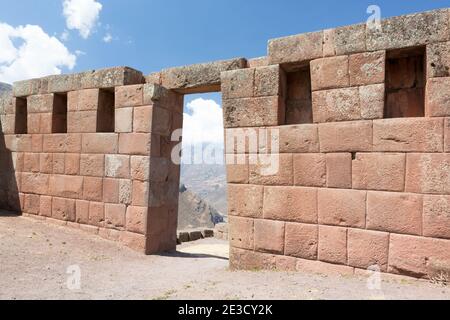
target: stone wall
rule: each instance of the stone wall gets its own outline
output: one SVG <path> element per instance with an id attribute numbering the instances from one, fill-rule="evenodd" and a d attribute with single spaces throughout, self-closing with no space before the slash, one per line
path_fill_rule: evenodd
<path id="1" fill-rule="evenodd" d="M 370 267 L 385 272 L 424 277 L 450 270 L 450 11 L 445 9 L 384 20 L 380 29 L 373 29 L 363 24 L 269 40 L 267 57 L 248 60 L 242 58 L 168 69 L 143 77 L 141 73 L 128 68 L 118 68 L 24 81 L 14 84 L 14 97 L 0 99 L 1 128 L 0 151 L 1 158 L 0 207 L 48 219 L 56 219 L 64 224 L 88 230 L 147 253 L 173 249 L 176 243 L 177 194 L 180 168 L 170 160 L 172 149 L 177 142 L 170 139 L 171 132 L 182 126 L 183 94 L 221 91 L 223 96 L 230 225 L 231 267 L 241 269 L 274 269 L 354 274 Z"/>
<path id="2" fill-rule="evenodd" d="M 115 68 L 88 73 L 25 81 L 15 85 L 15 97 L 3 100 L 2 117 L 2 180 L 1 190 L 2 208 L 8 209 L 51 220 L 100 235 L 106 238 L 120 241 L 133 248 L 149 254 L 174 249 L 176 245 L 176 236 L 179 172 L 179 167 L 170 161 L 173 144 L 170 138 L 172 131 L 182 127 L 182 115 L 183 97 L 156 85 L 143 83 L 143 76 L 139 72 L 126 68 Z"/>
<path id="3" fill-rule="evenodd" d="M 267 65 L 222 73 L 222 89 L 227 137 L 231 140 L 227 145 L 228 158 L 236 160 L 241 153 L 247 161 L 228 165 L 231 259 L 231 266 L 238 269 L 271 268 L 298 270 L 330 271 L 351 274 L 370 267 L 386 272 L 422 277 L 450 271 L 450 63 L 449 11 L 442 10 L 386 20 L 382 24 L 382 31 L 372 31 L 364 25 L 359 25 L 271 40 Z M 260 152 L 269 152 L 270 157 L 279 159 L 279 170 L 271 176 L 263 173 L 267 163 Z M 237 151 L 236 137 L 245 134 L 248 140 L 260 139 L 256 147 L 250 144 Z M 278 140 L 273 151 L 268 143 L 267 136 L 276 136 Z"/>

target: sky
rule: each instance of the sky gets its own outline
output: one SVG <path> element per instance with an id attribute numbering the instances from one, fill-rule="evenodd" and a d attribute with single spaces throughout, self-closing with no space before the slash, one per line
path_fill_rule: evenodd
<path id="1" fill-rule="evenodd" d="M 317 0 L 313 1 L 287 0 L 77 0 L 0 0 L 0 82 L 11 83 L 18 80 L 46 75 L 81 71 L 116 66 L 127 66 L 135 68 L 146 74 L 169 67 L 239 57 L 253 58 L 266 55 L 268 39 L 357 23 L 365 22 L 369 16 L 367 9 L 369 5 L 379 5 L 382 18 L 440 8 L 450 7 L 450 0 Z M 221 106 L 220 94 L 204 96 L 186 97 L 186 113 L 201 120 L 201 114 L 208 116 L 202 108 L 214 108 L 213 102 Z M 198 99 L 206 100 L 209 104 Z"/>

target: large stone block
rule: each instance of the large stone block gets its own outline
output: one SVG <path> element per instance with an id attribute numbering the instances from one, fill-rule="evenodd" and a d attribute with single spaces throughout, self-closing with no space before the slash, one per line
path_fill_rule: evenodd
<path id="1" fill-rule="evenodd" d="M 285 255 L 306 259 L 315 260 L 317 259 L 318 243 L 318 225 L 310 225 L 295 223 L 286 223 L 285 246 Z"/>
<path id="2" fill-rule="evenodd" d="M 387 233 L 355 229 L 348 229 L 348 264 L 354 267 L 364 269 L 368 269 L 369 267 L 378 266 L 382 272 L 387 272 L 388 264 L 389 234 Z"/>
<path id="3" fill-rule="evenodd" d="M 373 120 L 373 136 L 374 151 L 385 152 L 443 152 L 443 119 L 416 118 L 410 119 L 395 119 Z"/>
<path id="4" fill-rule="evenodd" d="M 263 186 L 245 185 L 240 185 L 228 184 L 228 212 L 230 216 L 250 217 L 257 218 L 261 218 L 263 213 Z"/>
<path id="5" fill-rule="evenodd" d="M 450 241 L 446 240 L 434 239 L 392 234 L 390 239 L 389 260 L 389 272 L 410 276 L 422 278 L 430 278 L 441 273 L 448 274 L 450 271 Z"/>
<path id="6" fill-rule="evenodd" d="M 321 152 L 372 152 L 372 121 L 354 121 L 356 122 L 328 123 L 319 124 L 319 137 Z"/>
<path id="7" fill-rule="evenodd" d="M 391 191 L 404 191 L 405 180 L 406 154 L 363 153 L 358 153 L 353 163 L 352 175 L 353 179 L 353 188 L 357 189 Z"/>
<path id="8" fill-rule="evenodd" d="M 334 189 L 319 189 L 318 196 L 318 216 L 319 224 L 350 227 L 361 228 L 365 228 L 366 222 L 366 192 L 364 191 Z"/>
<path id="9" fill-rule="evenodd" d="M 249 181 L 251 184 L 274 185 L 293 185 L 293 163 L 292 154 L 259 154 L 257 155 L 249 155 L 249 159 L 250 163 L 249 168 Z"/>
<path id="10" fill-rule="evenodd" d="M 444 42 L 442 43 L 432 43 L 427 46 L 427 51 L 426 55 L 427 59 L 427 78 L 444 77 L 450 77 L 450 42 Z"/>
<path id="11" fill-rule="evenodd" d="M 325 226 L 319 226 L 318 260 L 322 261 L 336 264 L 340 264 L 347 265 L 347 230 L 348 229 L 344 228 Z"/>
<path id="12" fill-rule="evenodd" d="M 317 224 L 317 189 L 313 188 L 291 187 L 265 187 L 264 192 L 264 207 L 263 211 L 265 219 L 277 220 Z"/>
<path id="13" fill-rule="evenodd" d="M 450 116 L 450 77 L 445 77 L 441 78 L 436 78 L 428 79 L 426 89 L 425 109 L 425 113 L 427 117 L 441 117 Z"/>
<path id="14" fill-rule="evenodd" d="M 14 83 L 14 96 L 19 97 L 28 96 L 37 94 L 54 93 L 62 93 L 84 89 L 101 88 L 112 88 L 119 86 L 137 84 L 143 83 L 145 80 L 141 72 L 135 70 L 127 67 L 116 67 L 106 69 L 94 70 L 76 74 L 62 75 L 56 75 L 43 78 L 20 81 Z"/>
<path id="15" fill-rule="evenodd" d="M 326 155 L 322 153 L 317 154 L 296 154 L 293 156 L 294 176 L 294 184 L 298 186 L 322 187 L 326 187 Z"/>
<path id="16" fill-rule="evenodd" d="M 278 64 L 273 66 L 262 67 L 255 69 L 254 94 L 256 97 L 265 96 L 285 96 L 286 86 L 286 75 L 282 68 Z"/>
<path id="17" fill-rule="evenodd" d="M 450 194 L 450 153 L 438 154 L 427 154 L 408 154 L 407 157 L 406 180 L 406 191 L 410 192 L 426 194 Z"/>
<path id="18" fill-rule="evenodd" d="M 330 153 L 326 155 L 326 176 L 327 180 L 326 185 L 329 188 L 335 188 L 348 189 L 352 188 L 352 153 Z"/>
<path id="19" fill-rule="evenodd" d="M 319 152 L 319 144 L 318 125 L 314 124 L 305 124 L 301 125 L 283 126 L 279 127 L 279 145 L 281 153 L 307 153 L 311 152 L 315 153 Z"/>
<path id="20" fill-rule="evenodd" d="M 178 92 L 185 94 L 220 91 L 220 87 L 221 81 L 220 77 L 222 72 L 245 68 L 247 63 L 245 59 L 241 58 L 214 62 L 174 68 L 163 70 L 161 73 L 161 85 L 166 88 L 175 90 Z"/>
<path id="21" fill-rule="evenodd" d="M 274 126 L 283 125 L 285 118 L 284 100 L 277 96 L 272 96 L 270 97 L 247 98 L 239 99 L 229 99 L 223 101 L 224 117 L 224 124 L 226 128 L 244 127 Z"/>
<path id="22" fill-rule="evenodd" d="M 367 42 L 367 50 L 373 51 L 377 50 L 396 49 L 411 47 L 437 42 L 449 41 L 449 26 L 448 11 L 445 9 L 391 18 L 381 21 L 381 30 L 367 28 L 366 34 Z"/>
<path id="23" fill-rule="evenodd" d="M 75 204 L 75 200 L 66 199 L 62 198 L 53 198 L 52 203 L 52 218 L 59 220 L 66 221 L 75 222 L 76 217 Z"/>
<path id="24" fill-rule="evenodd" d="M 229 220 L 229 235 L 230 243 L 231 247 L 238 248 L 254 250 L 254 221 L 253 219 L 238 217 L 231 216 Z"/>
<path id="25" fill-rule="evenodd" d="M 240 69 L 223 72 L 221 74 L 221 91 L 223 99 L 248 98 L 254 97 L 255 79 L 255 69 L 245 68 L 247 69 Z"/>
<path id="26" fill-rule="evenodd" d="M 280 221 L 258 220 L 254 220 L 254 232 L 255 250 L 257 251 L 278 254 L 284 254 L 285 227 L 285 223 Z"/>
<path id="27" fill-rule="evenodd" d="M 381 84 L 385 82 L 385 78 L 386 51 L 378 51 L 374 52 L 355 54 L 350 56 L 349 61 L 349 66 L 350 86 L 357 86 L 375 84 Z"/>
<path id="28" fill-rule="evenodd" d="M 368 192 L 367 201 L 367 229 L 397 233 L 403 234 L 420 235 L 422 234 L 422 225 L 423 195 L 418 195 L 402 193 L 374 192 Z"/>
<path id="29" fill-rule="evenodd" d="M 423 224 L 423 235 L 428 237 L 443 238 L 450 239 L 450 196 L 425 196 L 424 199 Z"/>
<path id="30" fill-rule="evenodd" d="M 268 53 L 269 65 L 289 63 L 299 63 L 323 57 L 323 32 L 319 32 L 309 33 L 276 39 L 270 40 L 268 47 Z"/>
<path id="31" fill-rule="evenodd" d="M 375 119 L 383 117 L 384 101 L 384 84 L 377 84 L 358 87 L 335 89 L 312 92 L 313 119 L 315 123 L 345 121 L 367 119 Z"/>
<path id="32" fill-rule="evenodd" d="M 340 56 L 336 57 L 332 57 L 319 59 L 311 61 L 310 65 L 311 67 L 311 74 L 312 90 L 315 91 L 319 90 L 340 88 L 349 86 L 349 60 L 348 56 Z"/>

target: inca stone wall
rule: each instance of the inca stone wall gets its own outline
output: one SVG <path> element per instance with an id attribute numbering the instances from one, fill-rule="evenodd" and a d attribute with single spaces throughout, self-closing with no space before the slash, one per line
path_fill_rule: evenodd
<path id="1" fill-rule="evenodd" d="M 241 269 L 274 269 L 354 274 L 368 268 L 422 278 L 450 272 L 450 10 L 446 9 L 384 20 L 379 28 L 373 29 L 363 24 L 298 35 L 269 41 L 267 57 L 248 60 L 242 58 L 163 70 L 146 76 L 128 68 L 119 68 L 19 82 L 14 85 L 14 98 L 1 99 L 2 137 L 0 141 L 1 162 L 0 203 L 2 207 L 92 231 L 108 238 L 121 240 L 131 247 L 150 253 L 173 249 L 176 244 L 176 220 L 179 167 L 171 162 L 171 133 L 182 126 L 183 94 L 222 91 L 228 172 L 228 202 L 230 221 L 231 267 Z"/>

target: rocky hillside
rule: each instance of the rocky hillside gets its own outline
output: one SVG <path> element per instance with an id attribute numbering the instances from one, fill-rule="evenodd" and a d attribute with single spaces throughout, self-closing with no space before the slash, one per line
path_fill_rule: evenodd
<path id="1" fill-rule="evenodd" d="M 224 216 L 227 216 L 227 199 L 226 176 L 226 170 L 224 165 L 182 165 L 181 170 L 181 183 L 185 185 L 190 190 L 206 201 Z"/>
<path id="2" fill-rule="evenodd" d="M 212 206 L 205 201 L 195 193 L 187 189 L 183 184 L 180 188 L 178 217 L 178 230 L 198 228 L 201 227 L 213 228 L 216 224 L 224 221 L 223 216 Z"/>

